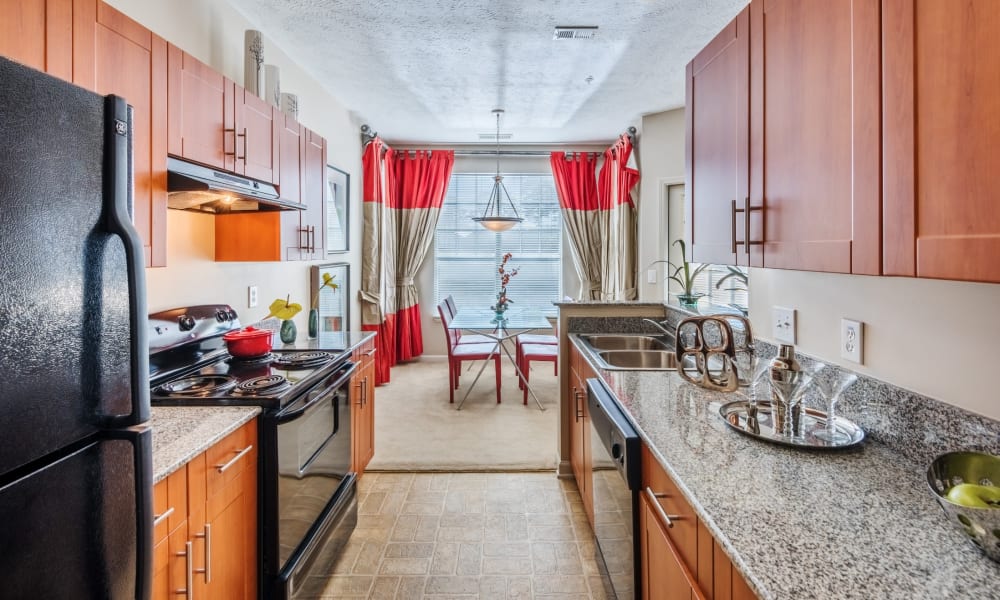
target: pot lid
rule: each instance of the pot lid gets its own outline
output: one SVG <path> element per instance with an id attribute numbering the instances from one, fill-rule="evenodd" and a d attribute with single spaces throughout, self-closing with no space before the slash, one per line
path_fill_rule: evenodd
<path id="1" fill-rule="evenodd" d="M 230 341 L 244 339 L 253 339 L 263 337 L 270 337 L 273 333 L 269 330 L 262 330 L 249 326 L 241 330 L 228 332 L 222 336 L 225 341 Z"/>

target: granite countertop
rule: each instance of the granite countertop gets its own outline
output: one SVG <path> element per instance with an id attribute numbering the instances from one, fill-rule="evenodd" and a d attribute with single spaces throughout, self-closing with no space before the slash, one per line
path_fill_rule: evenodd
<path id="1" fill-rule="evenodd" d="M 152 417 L 149 423 L 153 432 L 153 483 L 157 483 L 226 436 L 257 416 L 261 411 L 260 407 L 221 406 L 217 407 L 167 407 L 152 407 Z"/>
<path id="2" fill-rule="evenodd" d="M 273 345 L 275 349 L 287 350 L 291 349 L 300 350 L 352 351 L 369 339 L 375 336 L 376 332 L 368 331 L 347 331 L 333 333 L 321 332 L 317 339 L 310 340 L 301 335 L 293 344 L 285 344 L 281 342 L 276 331 L 273 340 Z"/>
<path id="3" fill-rule="evenodd" d="M 729 394 L 707 391 L 686 382 L 673 372 L 607 371 L 598 368 L 583 345 L 570 336 L 610 391 L 614 393 L 645 441 L 755 592 L 763 599 L 812 598 L 903 598 L 995 598 L 1000 581 L 1000 567 L 976 550 L 945 519 L 926 485 L 926 464 L 917 464 L 887 445 L 870 439 L 857 448 L 837 451 L 796 450 L 756 440 L 729 429 L 717 412 L 722 403 L 743 398 L 739 392 Z"/>

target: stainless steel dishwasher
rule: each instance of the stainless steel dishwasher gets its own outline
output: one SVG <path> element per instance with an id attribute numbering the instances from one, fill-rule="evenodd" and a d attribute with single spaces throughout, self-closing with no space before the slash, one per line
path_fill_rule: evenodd
<path id="1" fill-rule="evenodd" d="M 637 527 L 638 509 L 638 498 L 641 482 L 641 449 L 638 434 L 613 398 L 598 379 L 589 379 L 587 383 L 588 391 L 588 405 L 592 428 L 591 443 L 595 538 L 617 600 L 632 600 L 637 597 L 639 576 Z"/>

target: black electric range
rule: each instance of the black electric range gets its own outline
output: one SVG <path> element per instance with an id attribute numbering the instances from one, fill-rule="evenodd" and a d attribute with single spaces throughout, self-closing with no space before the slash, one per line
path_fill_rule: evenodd
<path id="1" fill-rule="evenodd" d="M 175 309 L 150 315 L 151 404 L 173 406 L 260 406 L 263 411 L 258 421 L 259 557 L 260 588 L 263 598 L 297 598 L 318 593 L 309 585 L 324 579 L 308 575 L 327 572 L 357 523 L 356 475 L 351 470 L 350 380 L 355 368 L 347 351 L 274 348 L 269 355 L 248 361 L 229 356 L 222 334 L 242 328 L 237 315 L 229 305 L 205 305 Z"/>

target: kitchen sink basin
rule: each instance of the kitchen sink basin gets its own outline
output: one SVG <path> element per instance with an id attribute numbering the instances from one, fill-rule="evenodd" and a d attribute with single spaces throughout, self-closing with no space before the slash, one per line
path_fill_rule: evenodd
<path id="1" fill-rule="evenodd" d="M 609 350 L 596 352 L 597 357 L 611 369 L 632 370 L 677 370 L 677 362 L 675 353 L 667 350 Z"/>
<path id="2" fill-rule="evenodd" d="M 648 335 L 604 334 L 595 334 L 593 335 L 580 335 L 581 339 L 596 351 L 609 350 L 649 350 L 664 351 L 673 349 L 661 338 Z"/>

